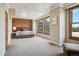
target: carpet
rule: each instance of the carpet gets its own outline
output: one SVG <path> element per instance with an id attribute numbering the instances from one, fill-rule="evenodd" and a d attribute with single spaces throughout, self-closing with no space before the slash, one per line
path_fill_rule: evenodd
<path id="1" fill-rule="evenodd" d="M 5 56 L 63 56 L 63 48 L 61 47 L 56 46 L 52 44 L 49 43 L 51 42 L 47 39 L 36 36 L 35 37 L 29 38 L 23 38 L 16 40 L 18 39 L 12 39 L 12 41 L 7 50 L 6 51 Z"/>

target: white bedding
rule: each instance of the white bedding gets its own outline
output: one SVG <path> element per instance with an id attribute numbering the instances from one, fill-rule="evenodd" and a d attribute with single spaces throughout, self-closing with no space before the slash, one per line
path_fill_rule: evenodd
<path id="1" fill-rule="evenodd" d="M 16 34 L 16 36 L 23 35 L 29 35 L 33 34 L 33 31 L 17 31 Z"/>

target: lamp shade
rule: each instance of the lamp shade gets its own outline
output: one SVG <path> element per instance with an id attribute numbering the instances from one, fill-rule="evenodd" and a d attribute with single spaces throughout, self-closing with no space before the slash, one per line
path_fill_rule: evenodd
<path id="1" fill-rule="evenodd" d="M 13 27 L 13 30 L 16 30 L 16 27 Z"/>

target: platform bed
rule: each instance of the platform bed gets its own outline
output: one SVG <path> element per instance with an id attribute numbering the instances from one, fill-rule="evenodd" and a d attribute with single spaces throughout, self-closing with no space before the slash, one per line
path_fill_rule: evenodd
<path id="1" fill-rule="evenodd" d="M 16 27 L 16 31 L 12 33 L 12 38 L 27 38 L 34 37 L 34 34 L 32 30 L 28 28 L 24 27 Z"/>
<path id="2" fill-rule="evenodd" d="M 31 38 L 35 36 L 34 34 L 30 35 L 22 35 L 16 36 L 12 36 L 12 40 L 13 39 L 16 38 L 14 39 L 25 38 Z"/>

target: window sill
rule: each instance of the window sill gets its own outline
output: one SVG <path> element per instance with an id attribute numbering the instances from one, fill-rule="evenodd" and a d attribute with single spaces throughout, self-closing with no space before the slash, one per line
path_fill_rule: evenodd
<path id="1" fill-rule="evenodd" d="M 79 41 L 79 37 L 70 37 L 71 40 L 74 40 Z"/>

